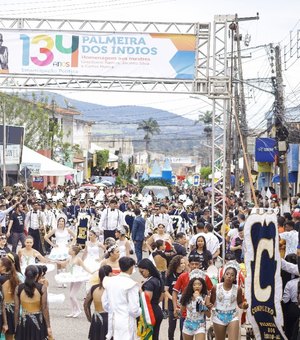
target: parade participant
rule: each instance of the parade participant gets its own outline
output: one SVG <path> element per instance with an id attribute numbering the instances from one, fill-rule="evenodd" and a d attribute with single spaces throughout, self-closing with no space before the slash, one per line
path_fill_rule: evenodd
<path id="1" fill-rule="evenodd" d="M 183 313 L 181 317 L 180 317 L 181 313 L 180 314 L 179 298 L 187 286 L 189 282 L 190 278 L 190 273 L 195 270 L 197 270 L 205 278 L 207 288 L 210 292 L 213 286 L 211 281 L 209 277 L 203 272 L 199 270 L 200 264 L 200 260 L 198 256 L 194 256 L 190 255 L 188 258 L 189 263 L 188 268 L 190 272 L 185 272 L 180 275 L 175 284 L 173 288 L 172 297 L 174 313 L 174 317 L 176 318 L 180 318 L 180 328 L 181 334 L 182 332 L 183 322 L 185 317 L 185 313 Z"/>
<path id="2" fill-rule="evenodd" d="M 28 235 L 32 236 L 33 240 L 34 240 L 33 244 L 33 248 L 44 256 L 45 252 L 43 241 L 43 235 L 46 234 L 45 225 L 46 221 L 45 220 L 45 215 L 40 211 L 38 202 L 33 202 L 32 206 L 32 210 L 30 211 L 26 214 L 25 223 L 25 227 L 26 227 L 28 231 Z"/>
<path id="3" fill-rule="evenodd" d="M 184 340 L 205 340 L 206 328 L 206 317 L 210 317 L 211 313 L 208 307 L 210 304 L 205 281 L 203 278 L 195 276 L 191 272 L 190 279 L 188 285 L 184 291 L 180 300 L 181 306 L 181 310 L 183 313 L 186 309 L 187 314 L 183 324 L 183 336 Z"/>
<path id="4" fill-rule="evenodd" d="M 166 279 L 165 284 L 165 297 L 167 298 L 168 302 L 167 301 L 169 319 L 168 322 L 169 327 L 168 328 L 168 340 L 174 340 L 174 335 L 176 327 L 177 322 L 177 318 L 174 317 L 174 312 L 172 298 L 172 294 L 173 288 L 179 276 L 185 269 L 185 260 L 183 256 L 181 255 L 178 255 L 174 256 L 170 263 L 168 267 Z"/>
<path id="5" fill-rule="evenodd" d="M 136 257 L 137 257 L 137 264 L 142 259 L 143 255 L 143 246 L 145 230 L 145 220 L 141 215 L 141 210 L 139 209 L 135 209 L 134 212 L 136 217 L 135 218 L 133 222 L 133 225 L 131 235 L 132 240 L 134 244 Z"/>
<path id="6" fill-rule="evenodd" d="M 49 202 L 45 202 L 45 207 L 43 211 L 45 216 L 45 223 L 46 235 L 50 233 L 52 230 L 56 228 L 57 224 L 57 220 L 55 215 L 53 211 L 52 210 L 51 205 Z M 49 254 L 51 249 L 49 243 L 44 239 L 46 241 L 45 245 L 46 253 Z"/>
<path id="7" fill-rule="evenodd" d="M 196 248 L 191 251 L 190 254 L 190 255 L 199 256 L 200 262 L 200 269 L 203 270 L 207 270 L 207 269 L 212 263 L 212 254 L 207 250 L 206 245 L 206 240 L 204 236 L 199 236 L 196 240 Z"/>
<path id="8" fill-rule="evenodd" d="M 100 264 L 100 268 L 101 267 L 105 265 L 109 265 L 112 267 L 113 273 L 114 275 L 118 275 L 120 273 L 119 260 L 120 256 L 120 252 L 118 247 L 117 244 L 114 244 L 107 249 L 108 258 L 103 260 Z"/>
<path id="9" fill-rule="evenodd" d="M 6 210 L 6 204 L 5 200 L 1 200 L 0 203 L 0 219 L 1 229 L 3 230 L 0 230 L 2 233 L 6 233 L 6 217 L 10 212 L 14 210 L 18 203 L 20 203 L 21 199 L 20 200 L 12 205 L 8 208 Z"/>
<path id="10" fill-rule="evenodd" d="M 234 253 L 236 261 L 240 263 L 244 262 L 243 261 L 243 251 L 244 233 L 244 226 L 242 225 L 240 225 L 238 229 L 238 235 L 232 239 L 230 246 L 230 251 L 232 251 Z"/>
<path id="11" fill-rule="evenodd" d="M 26 235 L 25 234 L 25 215 L 23 206 L 20 202 L 15 206 L 15 210 L 10 216 L 10 217 L 8 225 L 7 235 L 6 233 L 7 238 L 11 237 L 12 251 L 12 252 L 16 253 L 18 243 L 21 242 L 23 248 Z"/>
<path id="12" fill-rule="evenodd" d="M 198 222 L 195 227 L 195 233 L 190 239 L 189 244 L 190 250 L 191 250 L 195 249 L 196 245 L 196 241 L 199 236 L 203 236 L 206 237 L 205 231 L 204 228 L 204 223 L 200 222 Z"/>
<path id="13" fill-rule="evenodd" d="M 129 231 L 131 234 L 132 230 L 133 223 L 135 216 L 134 212 L 135 206 L 135 204 L 131 201 L 129 201 L 127 205 L 127 209 L 124 213 L 124 218 L 126 223 L 129 227 Z"/>
<path id="14" fill-rule="evenodd" d="M 102 248 L 100 242 L 98 241 L 98 237 L 95 231 L 96 230 L 91 229 L 89 232 L 89 241 L 86 242 L 86 245 L 84 250 L 82 259 L 87 268 L 93 273 L 99 270 L 100 264 L 100 249 Z"/>
<path id="15" fill-rule="evenodd" d="M 45 240 L 52 248 L 48 258 L 55 261 L 58 261 L 67 259 L 69 250 L 69 243 L 72 238 L 74 243 L 76 235 L 70 228 L 66 228 L 66 219 L 65 215 L 61 215 L 57 220 L 57 228 L 53 229 L 47 234 L 45 236 Z M 55 244 L 51 238 L 52 236 L 55 236 Z M 58 270 L 61 269 L 58 265 Z"/>
<path id="16" fill-rule="evenodd" d="M 148 294 L 150 298 L 151 304 L 155 317 L 156 322 L 153 328 L 153 332 L 152 339 L 154 340 L 158 340 L 159 336 L 160 326 L 163 319 L 163 314 L 161 308 L 158 304 L 163 300 L 164 290 L 164 284 L 162 280 L 158 271 L 152 262 L 148 259 L 143 259 L 139 262 L 138 266 L 140 274 L 146 279 L 142 285 L 142 290 Z"/>
<path id="17" fill-rule="evenodd" d="M 27 236 L 25 240 L 25 247 L 21 249 L 18 251 L 18 255 L 20 260 L 21 268 L 22 272 L 24 273 L 27 266 L 30 265 L 36 264 L 36 259 L 43 263 L 49 263 L 50 261 L 43 256 L 36 250 L 33 248 L 34 242 L 34 240 L 32 236 Z M 49 271 L 54 269 L 54 265 L 50 264 L 49 265 Z"/>
<path id="18" fill-rule="evenodd" d="M 139 287 L 137 283 L 129 277 L 133 272 L 135 264 L 134 258 L 126 257 L 122 257 L 119 261 L 119 266 L 121 270 L 121 275 L 110 277 L 105 277 L 103 281 L 103 286 L 105 289 L 102 298 L 102 305 L 109 315 L 109 322 L 108 333 L 106 339 L 109 340 L 113 337 L 113 339 L 117 339 L 136 340 L 136 332 L 137 328 L 136 319 L 141 313 L 139 298 Z"/>
<path id="19" fill-rule="evenodd" d="M 218 237 L 213 233 L 214 229 L 212 224 L 208 223 L 207 222 L 204 226 L 205 236 L 207 249 L 212 255 L 213 260 L 214 260 L 219 256 L 220 252 L 220 243 Z"/>
<path id="20" fill-rule="evenodd" d="M 24 275 L 21 270 L 20 261 L 19 256 L 17 254 L 13 253 L 8 253 L 6 256 L 14 265 L 16 272 L 17 275 L 19 279 L 20 283 L 23 283 L 25 279 Z"/>
<path id="21" fill-rule="evenodd" d="M 181 200 L 179 200 L 177 204 L 177 208 L 174 210 L 173 215 L 176 215 L 181 217 L 181 219 L 180 223 L 175 226 L 176 225 L 173 225 L 174 229 L 176 229 L 177 232 L 182 232 L 186 233 L 192 226 L 192 222 L 188 216 L 188 215 L 183 205 L 183 201 Z"/>
<path id="22" fill-rule="evenodd" d="M 78 244 L 81 248 L 81 250 L 85 246 L 87 239 L 88 232 L 90 228 L 91 222 L 91 217 L 89 213 L 86 208 L 86 201 L 84 200 L 80 200 L 80 209 L 77 211 L 76 216 L 76 244 Z"/>
<path id="23" fill-rule="evenodd" d="M 120 258 L 124 256 L 130 256 L 131 246 L 129 241 L 126 236 L 127 233 L 125 228 L 127 228 L 125 225 L 124 227 L 116 229 L 115 233 L 116 243 L 118 246 L 120 253 Z"/>
<path id="24" fill-rule="evenodd" d="M 84 309 L 87 319 L 91 323 L 89 331 L 88 340 L 106 340 L 106 337 L 108 329 L 108 313 L 104 309 L 102 305 L 102 298 L 104 290 L 103 281 L 106 276 L 110 276 L 112 272 L 112 267 L 105 265 L 99 269 L 98 275 L 100 283 L 96 285 L 92 286 L 90 291 L 87 295 L 84 301 Z M 94 311 L 92 316 L 91 314 L 91 305 L 93 301 L 94 307 Z"/>
<path id="25" fill-rule="evenodd" d="M 224 272 L 222 282 L 212 288 L 210 301 L 214 306 L 212 319 L 216 340 L 225 340 L 227 332 L 228 340 L 236 340 L 239 336 L 239 328 L 238 307 L 242 309 L 247 309 L 249 305 L 245 302 L 243 302 L 242 293 L 242 289 L 237 284 L 237 270 L 229 263 Z"/>
<path id="26" fill-rule="evenodd" d="M 171 245 L 173 241 L 172 237 L 167 233 L 165 231 L 165 227 L 163 224 L 159 224 L 157 228 L 157 233 L 154 234 L 150 236 L 151 237 L 147 239 L 146 244 L 150 252 L 154 252 L 152 251 L 154 250 L 152 246 L 154 245 L 157 240 L 162 240 L 169 243 L 169 245 Z"/>
<path id="27" fill-rule="evenodd" d="M 294 229 L 295 223 L 294 221 L 289 221 L 285 223 L 285 232 L 279 234 L 279 236 L 281 240 L 285 240 L 285 246 L 286 248 L 285 253 L 285 257 L 289 254 L 297 254 L 298 238 L 298 232 Z"/>
<path id="28" fill-rule="evenodd" d="M 76 318 L 82 313 L 79 302 L 78 303 L 77 296 L 78 292 L 83 282 L 88 281 L 90 277 L 91 272 L 89 270 L 84 264 L 81 258 L 79 257 L 80 247 L 76 245 L 70 246 L 69 253 L 70 257 L 64 261 L 60 261 L 60 265 L 67 268 L 68 271 L 65 273 L 60 273 L 55 276 L 55 280 L 59 283 L 70 283 L 70 292 L 69 296 L 71 305 L 71 313 L 65 316 L 68 318 L 72 317 Z"/>
<path id="29" fill-rule="evenodd" d="M 12 251 L 8 248 L 7 243 L 7 238 L 5 234 L 1 234 L 0 232 L 0 258 L 4 257 L 9 253 Z"/>
<path id="30" fill-rule="evenodd" d="M 16 291 L 15 298 L 15 306 L 14 313 L 16 328 L 16 340 L 43 340 L 52 338 L 52 329 L 51 331 L 49 312 L 47 298 L 47 288 L 36 281 L 38 274 L 37 266 L 31 265 L 26 268 L 25 275 L 25 282 L 19 285 Z"/>
<path id="31" fill-rule="evenodd" d="M 101 215 L 99 224 L 100 230 L 103 230 L 104 236 L 104 242 L 106 238 L 111 237 L 115 238 L 115 230 L 125 225 L 126 225 L 125 219 L 124 217 L 124 213 L 118 209 L 117 208 L 117 200 L 115 199 L 111 199 L 109 203 L 109 208 L 104 209 Z"/>
<path id="32" fill-rule="evenodd" d="M 180 232 L 176 234 L 176 238 L 172 245 L 173 245 L 175 251 L 177 255 L 187 256 L 187 251 L 186 247 L 187 243 L 187 238 L 185 233 Z"/>
<path id="33" fill-rule="evenodd" d="M 4 307 L 5 307 L 5 315 L 7 322 L 8 328 L 5 334 L 5 339 L 10 340 L 14 339 L 15 330 L 14 315 L 14 293 L 16 288 L 20 282 L 15 269 L 13 262 L 7 257 L 0 258 L 0 282 L 2 290 Z"/>

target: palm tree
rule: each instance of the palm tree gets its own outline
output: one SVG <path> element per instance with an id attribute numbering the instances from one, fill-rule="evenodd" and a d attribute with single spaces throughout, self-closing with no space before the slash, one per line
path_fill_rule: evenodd
<path id="1" fill-rule="evenodd" d="M 144 120 L 139 123 L 137 129 L 138 130 L 143 130 L 145 133 L 144 139 L 146 144 L 146 150 L 148 162 L 149 165 L 150 161 L 149 146 L 151 138 L 154 134 L 158 134 L 161 132 L 159 126 L 158 122 L 155 119 L 151 118 L 147 119 L 149 120 Z"/>

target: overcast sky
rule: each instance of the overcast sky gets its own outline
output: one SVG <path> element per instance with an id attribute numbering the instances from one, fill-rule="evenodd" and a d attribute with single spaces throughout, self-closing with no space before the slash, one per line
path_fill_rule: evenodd
<path id="1" fill-rule="evenodd" d="M 279 0 L 216 0 L 212 1 L 194 0 L 65 0 L 0 0 L 1 10 L 0 17 L 59 18 L 95 19 L 116 20 L 186 22 L 212 22 L 215 14 L 237 14 L 241 17 L 254 17 L 258 11 L 261 19 L 252 21 L 242 22 L 240 25 L 241 33 L 251 35 L 250 47 L 271 43 L 280 43 L 282 47 L 289 44 L 289 31 L 293 29 L 294 35 L 300 27 L 300 0 L 294 0 L 283 1 Z M 99 103 L 105 105 L 145 105 L 169 110 L 176 113 L 195 118 L 200 110 L 206 110 L 208 99 L 203 96 L 198 100 L 185 95 L 130 94 L 126 93 L 101 93 L 97 96 L 93 93 L 86 92 L 82 93 L 70 93 L 64 91 L 63 94 L 72 98 Z M 270 67 L 265 48 L 259 48 L 244 53 L 253 58 L 244 60 L 244 66 L 245 78 L 270 77 Z M 259 90 L 247 87 L 246 92 L 249 123 L 257 122 L 256 112 L 262 118 L 262 112 L 269 110 L 273 101 L 272 97 Z M 300 97 L 299 67 L 300 62 L 293 58 L 294 65 L 290 67 L 288 71 L 283 73 L 288 99 L 287 106 L 298 105 Z M 266 90 L 272 89 L 266 84 L 255 84 Z"/>

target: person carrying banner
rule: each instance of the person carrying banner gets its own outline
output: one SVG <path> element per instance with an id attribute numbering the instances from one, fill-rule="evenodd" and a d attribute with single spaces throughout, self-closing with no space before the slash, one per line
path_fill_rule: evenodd
<path id="1" fill-rule="evenodd" d="M 216 340 L 225 340 L 227 332 L 228 340 L 235 340 L 239 338 L 239 326 L 238 307 L 242 309 L 247 309 L 249 305 L 245 302 L 243 302 L 242 293 L 242 289 L 237 284 L 237 270 L 232 264 L 228 264 L 224 271 L 222 282 L 213 287 L 211 294 L 210 301 L 214 306 L 212 319 Z"/>

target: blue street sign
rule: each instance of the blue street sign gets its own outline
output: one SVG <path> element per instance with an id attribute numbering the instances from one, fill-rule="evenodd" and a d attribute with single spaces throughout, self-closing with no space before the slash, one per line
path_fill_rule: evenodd
<path id="1" fill-rule="evenodd" d="M 176 185 L 176 175 L 172 175 L 171 180 L 172 185 Z"/>
<path id="2" fill-rule="evenodd" d="M 198 175 L 194 175 L 194 186 L 199 186 L 200 184 L 200 176 Z"/>

